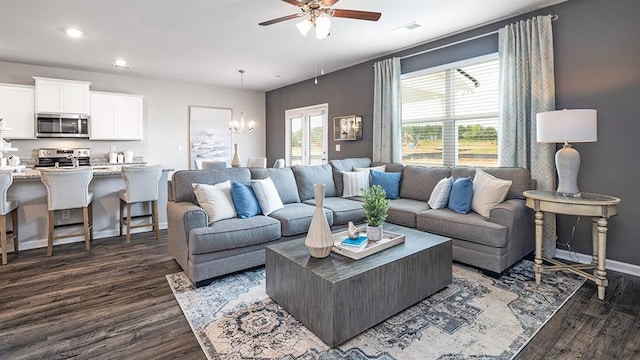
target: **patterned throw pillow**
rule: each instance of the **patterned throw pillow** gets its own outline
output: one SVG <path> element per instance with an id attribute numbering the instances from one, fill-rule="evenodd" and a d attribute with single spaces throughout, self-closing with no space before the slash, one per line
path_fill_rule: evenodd
<path id="1" fill-rule="evenodd" d="M 213 185 L 193 183 L 192 187 L 197 200 L 200 207 L 202 207 L 208 215 L 209 223 L 225 219 L 236 217 L 236 214 L 231 195 L 231 182 L 229 180 Z"/>
<path id="2" fill-rule="evenodd" d="M 473 183 L 473 197 L 471 207 L 472 210 L 481 215 L 488 218 L 490 215 L 490 210 L 503 201 L 506 197 L 512 184 L 511 180 L 500 179 L 493 176 L 480 169 L 476 169 L 476 174 Z"/>
<path id="3" fill-rule="evenodd" d="M 268 176 L 267 178 L 258 180 L 252 180 L 252 188 L 258 201 L 263 214 L 268 215 L 275 211 L 283 208 L 284 207 L 283 203 L 275 186 L 272 179 Z"/>
<path id="4" fill-rule="evenodd" d="M 437 183 L 432 192 L 428 201 L 429 206 L 433 209 L 440 209 L 446 207 L 449 199 L 449 197 L 453 183 L 453 177 L 448 177 L 442 179 Z"/>
<path id="5" fill-rule="evenodd" d="M 369 171 L 362 171 L 360 172 L 343 172 L 343 196 L 341 197 L 347 198 L 357 196 L 362 196 L 365 189 L 369 188 Z"/>

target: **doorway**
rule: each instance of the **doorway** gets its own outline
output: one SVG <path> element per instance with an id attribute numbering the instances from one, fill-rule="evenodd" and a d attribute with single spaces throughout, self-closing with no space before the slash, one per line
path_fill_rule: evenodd
<path id="1" fill-rule="evenodd" d="M 285 146 L 286 150 L 285 159 L 287 165 L 321 165 L 327 163 L 328 140 L 328 103 L 300 108 L 285 110 L 286 125 L 285 134 L 286 143 Z"/>

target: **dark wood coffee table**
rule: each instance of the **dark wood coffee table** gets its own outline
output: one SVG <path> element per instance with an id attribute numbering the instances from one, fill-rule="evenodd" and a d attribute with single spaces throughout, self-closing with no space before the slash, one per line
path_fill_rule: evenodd
<path id="1" fill-rule="evenodd" d="M 289 241 L 271 245 L 266 248 L 266 293 L 275 301 L 331 347 L 336 346 L 369 328 L 428 297 L 452 282 L 452 248 L 451 239 L 417 230 L 385 223 L 385 230 L 405 234 L 405 242 L 360 260 L 355 260 L 333 253 L 328 258 L 320 259 L 311 257 L 304 244 L 305 236 Z"/>

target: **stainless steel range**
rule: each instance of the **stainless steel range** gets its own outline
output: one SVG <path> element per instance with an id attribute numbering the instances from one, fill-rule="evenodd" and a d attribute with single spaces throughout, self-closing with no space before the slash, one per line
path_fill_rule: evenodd
<path id="1" fill-rule="evenodd" d="M 70 148 L 64 149 L 44 148 L 38 150 L 38 163 L 35 167 L 73 167 L 75 160 L 77 166 L 90 166 L 90 149 L 86 148 Z"/>

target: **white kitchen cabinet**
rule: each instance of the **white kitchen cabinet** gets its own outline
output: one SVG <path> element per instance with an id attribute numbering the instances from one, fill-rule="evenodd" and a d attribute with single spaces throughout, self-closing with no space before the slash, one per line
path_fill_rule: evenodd
<path id="1" fill-rule="evenodd" d="M 90 117 L 91 140 L 143 140 L 143 97 L 138 95 L 98 92 L 90 92 L 91 106 L 91 119 Z"/>
<path id="2" fill-rule="evenodd" d="M 36 113 L 58 113 L 81 114 L 90 114 L 90 101 L 89 90 L 90 82 L 34 77 L 35 81 L 35 105 Z"/>
<path id="3" fill-rule="evenodd" d="M 6 121 L 7 127 L 12 129 L 9 138 L 14 139 L 34 139 L 35 135 L 34 126 L 35 122 L 34 111 L 34 87 L 30 86 L 7 84 L 0 84 L 0 117 Z"/>

